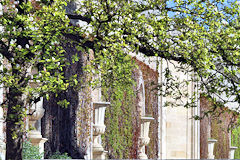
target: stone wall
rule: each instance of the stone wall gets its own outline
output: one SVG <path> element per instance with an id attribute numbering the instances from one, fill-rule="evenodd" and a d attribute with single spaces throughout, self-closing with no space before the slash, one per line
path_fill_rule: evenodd
<path id="1" fill-rule="evenodd" d="M 149 66 L 142 62 L 136 59 L 136 63 L 141 71 L 143 76 L 145 88 L 145 111 L 146 115 L 148 115 L 154 118 L 154 119 L 150 124 L 150 128 L 149 132 L 150 142 L 146 148 L 146 152 L 148 156 L 148 158 L 154 159 L 158 158 L 158 112 L 158 97 L 157 93 L 158 93 L 156 89 L 158 81 L 158 72 L 150 68 Z"/>
<path id="2" fill-rule="evenodd" d="M 201 134 L 200 139 L 200 158 L 203 159 L 207 159 L 208 157 L 208 138 L 210 138 L 209 135 L 209 124 L 210 118 L 208 117 L 206 117 L 200 120 L 200 136 Z M 207 98 L 203 97 L 201 97 L 200 103 L 201 117 L 205 116 L 204 115 L 204 111 L 206 111 L 210 106 L 208 105 L 210 105 L 207 100 Z"/>
<path id="3" fill-rule="evenodd" d="M 150 128 L 149 132 L 150 142 L 145 148 L 145 152 L 149 158 L 154 159 L 158 158 L 158 98 L 157 91 L 155 90 L 158 78 L 158 72 L 157 72 L 144 63 L 134 58 L 133 59 L 138 67 L 133 70 L 133 78 L 136 83 L 133 87 L 133 89 L 136 94 L 135 96 L 132 96 L 130 106 L 124 106 L 129 103 L 124 102 L 130 100 L 125 98 L 130 95 L 125 94 L 125 97 L 121 103 L 122 104 L 120 112 L 127 112 L 126 107 L 131 107 L 131 117 L 123 119 L 123 117 L 114 117 L 114 108 L 112 108 L 110 113 L 107 108 L 106 113 L 108 118 L 105 117 L 106 132 L 105 133 L 104 140 L 105 150 L 109 151 L 108 156 L 110 158 L 117 159 L 121 157 L 123 158 L 138 159 L 140 154 L 140 149 L 139 145 L 140 139 L 139 139 L 141 132 L 141 116 L 150 116 L 154 118 L 150 123 Z M 121 131 L 127 126 L 123 126 L 124 122 L 129 121 L 130 118 L 131 120 L 132 131 L 131 135 L 132 137 L 131 142 L 131 146 L 128 148 L 122 148 L 128 139 L 128 137 L 125 138 L 125 142 L 121 142 L 122 138 L 121 139 L 122 135 L 117 135 L 120 133 L 124 134 L 128 134 Z M 117 127 L 110 124 L 110 121 L 116 118 L 118 118 L 115 120 L 118 125 Z M 116 133 L 115 138 L 107 135 L 113 134 L 111 133 Z M 143 81 L 144 86 L 139 86 Z M 117 144 L 121 147 L 116 148 Z M 111 101 L 111 105 L 115 104 Z M 109 119 L 109 115 L 111 118 L 111 120 Z M 116 141 L 114 147 L 114 141 Z M 123 145 L 119 145 L 120 142 Z"/>
<path id="4" fill-rule="evenodd" d="M 199 159 L 199 132 L 200 126 L 199 122 L 194 120 L 193 116 L 199 114 L 199 105 L 197 100 L 196 103 L 197 107 L 191 108 L 185 108 L 184 106 L 190 99 L 193 95 L 196 90 L 195 83 L 191 82 L 187 85 L 182 85 L 180 89 L 184 94 L 182 95 L 180 100 L 172 98 L 173 96 L 162 97 L 161 103 L 163 112 L 162 113 L 162 131 L 161 129 L 162 135 L 162 159 Z M 187 74 L 177 70 L 178 63 L 174 62 L 168 64 L 163 60 L 161 72 L 162 76 L 162 81 L 166 80 L 163 73 L 166 67 L 169 67 L 169 69 L 172 73 L 172 75 L 177 81 L 181 83 L 185 80 L 191 80 L 191 74 Z M 164 107 L 166 103 L 164 102 L 171 102 L 174 104 L 180 104 L 176 107 Z M 187 97 L 183 95 L 187 93 Z"/>
<path id="5" fill-rule="evenodd" d="M 214 154 L 216 159 L 225 159 L 229 158 L 230 137 L 230 127 L 235 121 L 236 123 L 236 117 L 234 113 L 234 111 L 230 111 L 227 107 L 221 107 L 219 106 L 215 109 L 212 104 L 212 103 L 208 98 L 201 96 L 200 100 L 201 102 L 201 117 L 204 117 L 201 121 L 201 133 L 200 131 L 201 137 L 201 144 L 200 142 L 201 150 L 201 159 L 206 159 L 208 154 L 208 147 L 207 142 L 208 138 L 212 138 L 217 140 L 217 141 L 214 148 Z M 214 110 L 214 113 L 204 116 L 204 112 L 205 113 L 210 110 Z"/>

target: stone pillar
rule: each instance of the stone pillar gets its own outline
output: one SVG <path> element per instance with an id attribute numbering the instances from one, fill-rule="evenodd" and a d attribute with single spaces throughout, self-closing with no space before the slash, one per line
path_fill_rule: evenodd
<path id="1" fill-rule="evenodd" d="M 3 130 L 4 126 L 4 120 L 5 122 L 3 109 L 0 105 L 0 158 L 1 160 L 5 160 L 6 147 L 5 140 L 5 136 L 4 136 L 5 134 Z M 0 104 L 4 103 L 3 102 L 3 94 L 4 90 L 3 88 L 3 84 L 1 84 L 0 87 Z M 0 55 L 0 60 L 2 64 L 3 62 L 2 58 L 3 60 L 3 58 L 1 54 Z M 0 69 L 2 72 L 3 68 L 3 65 L 0 65 Z M 2 6 L 0 3 L 0 12 L 2 11 L 1 8 L 2 10 Z M 0 33 L 1 31 L 1 24 L 0 26 Z M 1 16 L 1 12 L 0 14 Z"/>
<path id="2" fill-rule="evenodd" d="M 43 117 L 44 113 L 44 110 L 42 106 L 43 104 L 43 98 L 41 98 L 41 100 L 32 106 L 29 111 L 29 128 L 31 129 L 28 135 L 28 137 L 31 143 L 35 146 L 39 147 L 39 152 L 42 153 L 44 152 L 44 144 L 47 140 L 47 139 L 42 137 L 41 132 L 35 127 L 36 125 L 37 120 L 39 120 Z"/>
<path id="3" fill-rule="evenodd" d="M 145 146 L 147 146 L 148 145 L 150 141 L 149 134 L 150 121 L 154 120 L 154 118 L 150 117 L 141 117 L 141 131 L 139 139 L 140 140 L 139 143 L 140 150 L 139 159 L 148 159 L 148 158 L 145 152 Z"/>
<path id="4" fill-rule="evenodd" d="M 217 141 L 218 140 L 212 139 L 208 139 L 208 159 L 214 159 L 215 157 L 213 153 L 214 151 L 214 146 Z"/>
<path id="5" fill-rule="evenodd" d="M 229 159 L 234 159 L 234 155 L 235 151 L 238 147 L 232 146 L 230 146 L 229 155 Z"/>
<path id="6" fill-rule="evenodd" d="M 1 160 L 5 160 L 6 146 L 5 142 L 4 141 L 4 134 L 3 130 L 4 120 L 3 113 L 3 109 L 4 108 L 0 107 L 0 158 Z"/>
<path id="7" fill-rule="evenodd" d="M 104 151 L 104 149 L 102 145 L 99 141 L 101 139 L 101 135 L 104 134 L 105 130 L 105 126 L 106 127 L 104 123 L 105 111 L 106 107 L 111 104 L 108 102 L 93 102 L 94 111 L 94 115 L 93 134 L 93 159 L 106 159 L 106 155 L 107 151 Z"/>

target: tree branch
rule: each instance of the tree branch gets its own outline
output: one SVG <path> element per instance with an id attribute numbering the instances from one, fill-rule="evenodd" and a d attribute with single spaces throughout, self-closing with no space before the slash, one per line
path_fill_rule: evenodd
<path id="1" fill-rule="evenodd" d="M 70 18 L 69 19 L 81 20 L 86 22 L 89 23 L 92 21 L 91 18 L 85 17 L 80 15 L 76 15 L 68 14 L 66 15 Z"/>

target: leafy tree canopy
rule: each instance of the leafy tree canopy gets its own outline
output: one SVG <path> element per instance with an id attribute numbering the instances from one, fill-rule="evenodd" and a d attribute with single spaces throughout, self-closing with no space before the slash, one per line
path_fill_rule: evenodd
<path id="1" fill-rule="evenodd" d="M 39 101 L 41 97 L 49 98 L 49 93 L 57 93 L 66 89 L 70 86 L 77 85 L 78 81 L 76 75 L 66 79 L 63 72 L 64 67 L 73 63 L 79 60 L 78 56 L 73 56 L 72 61 L 67 60 L 65 56 L 65 50 L 62 44 L 66 43 L 64 34 L 68 34 L 72 30 L 69 25 L 69 18 L 65 14 L 64 9 L 67 5 L 67 1 L 57 1 L 53 2 L 43 1 L 28 1 L 22 0 L 18 1 L 12 0 L 2 0 L 0 3 L 0 28 L 1 32 L 0 37 L 0 52 L 3 57 L 1 63 L 4 63 L 2 70 L 0 72 L 1 78 L 0 82 L 6 89 L 6 100 L 3 104 L 8 108 L 6 122 L 7 150 L 7 159 L 22 159 L 23 118 L 26 116 L 27 107 Z M 58 104 L 67 105 L 66 100 Z"/>
<path id="2" fill-rule="evenodd" d="M 228 1 L 222 0 L 176 0 L 172 1 L 152 0 L 135 0 L 121 1 L 115 0 L 91 1 L 85 0 L 78 2 L 78 11 L 74 14 L 68 15 L 70 19 L 75 19 L 79 20 L 78 24 L 84 35 L 88 35 L 85 39 L 89 38 L 89 47 L 94 49 L 95 53 L 100 53 L 105 56 L 116 55 L 120 52 L 129 52 L 142 53 L 147 56 L 157 56 L 170 62 L 175 61 L 182 65 L 177 69 L 185 73 L 193 73 L 197 76 L 191 80 L 199 82 L 202 93 L 221 104 L 231 104 L 228 102 L 240 102 L 239 60 L 240 56 L 239 30 L 240 26 L 239 22 L 240 2 L 233 0 Z M 174 83 L 164 83 L 166 88 L 175 92 L 179 89 L 178 85 L 172 85 L 176 82 L 168 69 L 165 73 L 168 80 Z M 170 93 L 166 89 L 164 93 Z"/>
<path id="3" fill-rule="evenodd" d="M 172 1 L 152 0 L 130 0 L 126 1 L 114 0 L 79 0 L 69 2 L 65 0 L 1 0 L 0 5 L 0 51 L 7 65 L 2 67 L 0 83 L 7 88 L 7 99 L 5 103 L 8 107 L 7 121 L 12 122 L 11 132 L 19 129 L 13 126 L 22 122 L 24 106 L 38 101 L 39 97 L 44 96 L 48 97 L 48 92 L 56 92 L 67 89 L 67 87 L 76 83 L 73 76 L 71 80 L 65 79 L 62 71 L 65 65 L 69 65 L 64 56 L 65 50 L 61 45 L 71 40 L 78 44 L 78 49 L 84 51 L 93 50 L 95 55 L 94 65 L 98 65 L 104 80 L 115 81 L 108 77 L 114 76 L 127 83 L 131 81 L 130 67 L 130 61 L 127 52 L 142 53 L 147 56 L 157 56 L 170 62 L 175 61 L 182 65 L 178 69 L 185 73 L 193 73 L 197 76 L 191 80 L 199 82 L 201 91 L 214 100 L 218 100 L 222 105 L 231 102 L 240 102 L 239 59 L 240 59 L 239 44 L 240 26 L 239 22 L 240 6 L 238 1 L 231 0 L 227 1 L 221 0 L 176 0 Z M 179 90 L 178 86 L 166 82 L 164 93 L 168 93 L 168 89 Z M 65 12 L 66 7 L 75 2 L 76 11 L 72 12 Z M 165 74 L 169 82 L 176 82 L 167 68 Z M 23 95 L 27 96 L 27 101 L 21 101 Z M 32 82 L 37 82 L 39 87 L 34 87 Z M 73 57 L 73 62 L 78 60 L 77 55 Z M 12 138 L 21 136 L 20 132 L 14 136 Z M 12 153 L 17 153 L 13 148 Z"/>

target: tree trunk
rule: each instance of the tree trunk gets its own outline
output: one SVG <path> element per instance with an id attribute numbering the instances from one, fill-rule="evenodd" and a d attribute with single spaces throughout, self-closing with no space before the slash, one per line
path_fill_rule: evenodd
<path id="1" fill-rule="evenodd" d="M 81 103 L 88 103 L 85 101 L 80 103 L 79 93 L 79 89 L 73 87 L 69 87 L 67 91 L 58 95 L 56 98 L 53 93 L 48 101 L 45 99 L 43 104 L 45 111 L 44 117 L 42 118 L 41 122 L 42 133 L 43 137 L 47 138 L 49 140 L 45 144 L 45 158 L 47 158 L 53 154 L 54 152 L 58 151 L 62 153 L 67 152 L 70 157 L 78 159 L 83 159 L 86 152 L 86 146 L 81 144 L 83 140 L 82 138 L 79 142 L 80 138 L 78 134 L 78 122 L 79 120 L 78 115 L 78 111 L 80 107 L 84 108 L 86 106 Z M 83 53 L 79 52 L 75 48 L 72 44 L 66 44 L 65 49 L 67 51 L 66 55 L 67 60 L 72 64 L 64 69 L 65 77 L 68 78 L 76 74 L 77 74 L 80 83 L 80 81 L 84 76 L 82 69 L 83 64 L 85 61 L 83 57 Z M 57 103 L 59 100 L 63 100 L 66 99 L 69 103 L 67 108 L 60 107 Z M 72 56 L 76 54 L 77 53 L 80 58 L 79 62 L 72 63 Z"/>
<path id="2" fill-rule="evenodd" d="M 6 159 L 9 160 L 20 160 L 22 159 L 22 155 L 23 135 L 23 113 L 24 103 L 22 99 L 22 93 L 17 90 L 19 89 L 13 88 L 9 88 L 9 93 L 7 93 L 7 97 L 9 101 L 7 113 L 6 132 L 6 141 L 7 139 L 6 148 Z"/>
<path id="3" fill-rule="evenodd" d="M 62 153 L 66 153 L 73 158 L 83 159 L 84 157 L 84 152 L 80 149 L 82 148 L 77 145 L 76 122 L 76 108 L 78 104 L 77 92 L 67 92 L 69 93 L 65 93 L 61 94 L 57 99 L 53 94 L 51 97 L 49 101 L 44 101 L 45 114 L 43 118 L 42 119 L 42 133 L 43 137 L 47 138 L 48 140 L 45 144 L 45 157 L 50 157 L 53 153 L 58 151 Z M 70 103 L 67 108 L 63 108 L 57 105 L 57 101 L 64 97 L 70 102 Z M 69 97 L 71 98 L 66 98 Z"/>

